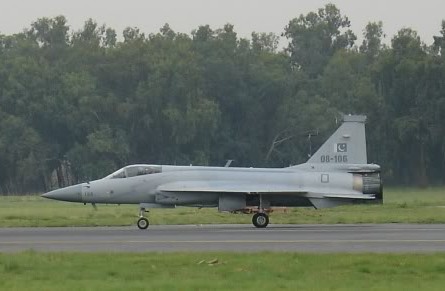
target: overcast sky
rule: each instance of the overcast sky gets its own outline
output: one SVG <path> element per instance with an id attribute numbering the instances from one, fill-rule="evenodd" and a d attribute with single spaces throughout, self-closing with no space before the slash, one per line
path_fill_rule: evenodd
<path id="1" fill-rule="evenodd" d="M 123 1 L 105 0 L 0 0 L 0 33 L 9 34 L 20 32 L 38 18 L 62 15 L 66 16 L 72 30 L 79 30 L 86 19 L 92 18 L 100 24 L 104 24 L 117 30 L 120 36 L 123 29 L 128 26 L 137 27 L 146 33 L 158 32 L 164 23 L 169 23 L 173 30 L 179 32 L 189 33 L 200 25 L 208 24 L 214 29 L 222 27 L 226 23 L 235 24 L 235 31 L 242 37 L 250 37 L 251 31 L 282 33 L 289 20 L 303 14 L 314 11 L 328 3 L 334 3 L 351 21 L 351 28 L 358 36 L 362 35 L 363 28 L 370 21 L 383 21 L 385 32 L 387 36 L 386 43 L 400 28 L 409 27 L 416 29 L 424 42 L 431 44 L 433 35 L 438 35 L 441 28 L 441 20 L 445 18 L 445 0 L 425 0 L 421 1 L 395 0 L 333 0 L 329 1 L 319 0 L 169 0 L 127 0 Z"/>

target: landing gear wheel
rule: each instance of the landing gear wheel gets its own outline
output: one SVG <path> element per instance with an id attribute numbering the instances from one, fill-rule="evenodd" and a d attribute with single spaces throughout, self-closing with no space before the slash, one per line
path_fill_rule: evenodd
<path id="1" fill-rule="evenodd" d="M 137 225 L 139 229 L 144 230 L 142 229 L 147 229 L 149 225 L 149 223 L 148 219 L 144 217 L 140 217 L 137 222 Z"/>
<path id="2" fill-rule="evenodd" d="M 252 221 L 253 225 L 258 228 L 265 228 L 269 223 L 269 218 L 267 214 L 265 213 L 257 213 L 253 215 Z"/>

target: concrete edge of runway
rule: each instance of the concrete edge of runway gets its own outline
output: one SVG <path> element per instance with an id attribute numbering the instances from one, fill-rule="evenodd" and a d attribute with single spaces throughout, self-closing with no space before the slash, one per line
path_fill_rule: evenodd
<path id="1" fill-rule="evenodd" d="M 0 252 L 17 252 L 32 249 L 38 251 L 50 252 L 54 251 L 69 252 L 169 252 L 184 251 L 188 252 L 217 251 L 243 252 L 276 251 L 327 253 L 340 252 L 445 252 L 445 225 L 441 224 L 362 224 L 282 225 L 271 225 L 265 229 L 258 229 L 248 224 L 220 224 L 214 225 L 204 224 L 202 225 L 155 225 L 146 230 L 139 230 L 136 226 L 124 227 L 82 227 L 0 228 Z"/>

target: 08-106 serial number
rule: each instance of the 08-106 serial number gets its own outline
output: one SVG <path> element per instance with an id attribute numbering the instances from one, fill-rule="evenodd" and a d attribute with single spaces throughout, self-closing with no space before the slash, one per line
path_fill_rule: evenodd
<path id="1" fill-rule="evenodd" d="M 322 155 L 320 159 L 321 163 L 346 163 L 348 162 L 348 158 L 347 155 L 333 155 L 335 156 L 327 155 Z"/>

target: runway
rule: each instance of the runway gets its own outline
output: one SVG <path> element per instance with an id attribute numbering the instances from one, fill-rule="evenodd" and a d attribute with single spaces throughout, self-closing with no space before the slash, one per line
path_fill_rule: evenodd
<path id="1" fill-rule="evenodd" d="M 0 228 L 0 252 L 15 252 L 33 249 L 31 250 L 50 252 L 54 251 L 87 252 L 141 252 L 154 251 L 161 252 L 184 251 L 225 251 L 246 252 L 267 251 L 328 252 L 428 252 L 445 251 L 445 225 L 397 224 L 356 224 L 352 225 L 271 225 L 264 229 L 257 229 L 250 225 L 216 225 L 150 226 L 149 230 L 140 230 L 135 227 L 92 227 L 16 228 Z"/>

